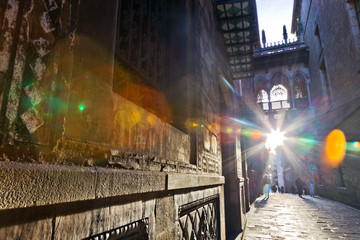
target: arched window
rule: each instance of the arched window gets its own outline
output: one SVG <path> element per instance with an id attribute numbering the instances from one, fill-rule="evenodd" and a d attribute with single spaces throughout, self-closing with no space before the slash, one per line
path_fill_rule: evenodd
<path id="1" fill-rule="evenodd" d="M 269 110 L 269 99 L 268 95 L 266 91 L 262 89 L 263 90 L 260 90 L 257 96 L 257 102 L 260 106 L 261 104 L 261 108 L 266 111 Z"/>
<path id="2" fill-rule="evenodd" d="M 286 88 L 283 85 L 279 84 L 274 86 L 273 86 L 270 93 L 270 101 L 272 102 L 276 101 L 287 100 L 288 98 L 288 92 Z"/>
<path id="3" fill-rule="evenodd" d="M 290 105 L 287 100 L 288 100 L 288 91 L 286 87 L 285 88 L 282 84 L 278 84 L 274 86 L 273 86 L 270 92 L 270 98 L 271 106 L 273 110 L 284 108 L 290 108 Z"/>
<path id="4" fill-rule="evenodd" d="M 304 75 L 300 72 L 298 72 L 294 75 L 293 79 L 294 87 L 293 85 L 294 94 L 293 99 L 294 97 L 294 103 L 296 108 L 304 108 L 308 107 L 309 103 L 308 100 L 308 96 L 306 82 Z"/>
<path id="5" fill-rule="evenodd" d="M 257 96 L 257 103 L 260 103 L 269 102 L 269 98 L 267 92 L 264 90 L 260 90 L 260 91 Z"/>
<path id="6" fill-rule="evenodd" d="M 294 98 L 296 99 L 303 98 L 306 96 L 304 96 L 302 91 L 300 87 L 299 86 L 295 86 L 294 91 Z"/>

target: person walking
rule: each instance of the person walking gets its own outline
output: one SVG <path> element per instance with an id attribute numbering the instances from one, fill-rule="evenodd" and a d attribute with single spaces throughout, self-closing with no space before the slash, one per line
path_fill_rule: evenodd
<path id="1" fill-rule="evenodd" d="M 295 182 L 295 184 L 297 188 L 298 194 L 300 198 L 304 198 L 302 197 L 303 191 L 303 181 L 299 178 L 297 178 Z"/>
<path id="2" fill-rule="evenodd" d="M 265 199 L 269 199 L 270 187 L 270 179 L 268 175 L 266 174 L 264 174 L 263 179 L 263 186 L 265 187 L 263 187 L 265 198 Z"/>
<path id="3" fill-rule="evenodd" d="M 308 181 L 309 188 L 310 192 L 310 196 L 313 197 L 315 197 L 314 192 L 314 184 L 313 180 L 309 178 Z"/>

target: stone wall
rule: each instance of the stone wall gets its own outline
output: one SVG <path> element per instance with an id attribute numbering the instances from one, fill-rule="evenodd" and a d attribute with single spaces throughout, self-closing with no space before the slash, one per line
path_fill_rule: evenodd
<path id="1" fill-rule="evenodd" d="M 313 100 L 313 104 L 317 109 L 317 118 L 323 122 L 319 130 L 323 133 L 334 127 L 349 114 L 353 111 L 356 104 L 353 100 L 359 97 L 360 92 L 359 77 L 359 69 L 358 65 L 359 59 L 359 49 L 357 41 L 352 28 L 360 26 L 353 15 L 353 1 L 310 1 L 303 1 L 301 14 L 301 18 L 304 28 L 304 40 L 309 49 L 309 71 L 312 81 L 310 86 Z M 333 16 L 337 16 L 336 20 Z"/>
<path id="2" fill-rule="evenodd" d="M 355 1 L 302 1 L 301 18 L 304 28 L 304 38 L 305 42 L 309 47 L 309 72 L 311 79 L 311 85 L 312 101 L 315 108 L 316 117 L 319 123 L 318 128 L 319 139 L 325 140 L 325 137 L 332 129 L 337 128 L 343 131 L 348 142 L 354 141 L 358 141 L 359 135 L 356 126 L 359 119 L 358 111 L 360 94 L 359 73 L 359 23 L 355 11 Z M 346 156 L 339 168 L 332 169 L 322 168 L 322 173 L 323 184 L 319 189 L 319 193 L 327 197 L 358 207 L 360 202 L 359 193 L 359 179 L 355 177 L 359 174 L 359 169 L 355 165 L 354 158 L 358 158 L 358 152 L 352 150 L 351 145 L 348 143 Z M 318 156 L 319 161 L 323 157 L 320 152 Z"/>
<path id="3" fill-rule="evenodd" d="M 166 40 L 168 56 L 164 64 L 165 76 L 154 80 L 142 74 L 138 64 L 119 57 L 117 50 L 120 40 L 128 37 L 119 31 L 119 15 L 127 13 L 120 11 L 119 1 L 62 1 L 8 0 L 0 5 L 1 34 L 7 37 L 0 44 L 0 57 L 3 61 L 0 70 L 1 127 L 0 166 L 1 183 L 0 192 L 1 206 L 0 235 L 12 239 L 32 239 L 36 238 L 61 239 L 84 238 L 103 233 L 107 234 L 129 224 L 147 224 L 149 239 L 174 239 L 179 233 L 179 224 L 187 215 L 187 211 L 211 211 L 210 221 L 201 221 L 202 227 L 210 229 L 206 224 L 213 224 L 214 233 L 220 239 L 225 239 L 224 180 L 222 174 L 220 133 L 221 129 L 219 73 L 228 74 L 227 66 L 218 59 L 225 59 L 222 43 L 217 32 L 212 1 L 161 1 L 174 6 L 180 6 L 169 11 L 175 14 L 183 13 L 181 20 L 166 16 L 167 20 L 175 20 Z"/>
<path id="4" fill-rule="evenodd" d="M 197 175 L 185 174 L 181 175 L 177 174 L 155 173 L 140 171 L 120 170 L 104 168 L 93 168 L 62 166 L 47 166 L 38 164 L 18 163 L 2 163 L 0 166 L 1 185 L 0 190 L 1 205 L 0 210 L 2 217 L 0 221 L 0 234 L 8 239 L 28 238 L 57 239 L 80 239 L 116 229 L 127 224 L 146 219 L 148 226 L 149 239 L 175 239 L 175 235 L 179 232 L 179 208 L 185 205 L 192 204 L 192 209 L 202 209 L 209 197 L 218 202 L 216 206 L 216 215 L 210 219 L 217 223 L 217 236 L 224 235 L 223 189 L 224 177 L 209 176 L 205 177 Z"/>

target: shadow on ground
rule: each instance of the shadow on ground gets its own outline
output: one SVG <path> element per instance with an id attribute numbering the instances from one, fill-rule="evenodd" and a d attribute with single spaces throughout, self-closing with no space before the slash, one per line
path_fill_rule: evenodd
<path id="1" fill-rule="evenodd" d="M 267 204 L 267 200 L 270 199 L 265 197 L 264 198 L 260 200 L 256 200 L 254 203 L 254 207 L 257 208 L 262 208 Z"/>

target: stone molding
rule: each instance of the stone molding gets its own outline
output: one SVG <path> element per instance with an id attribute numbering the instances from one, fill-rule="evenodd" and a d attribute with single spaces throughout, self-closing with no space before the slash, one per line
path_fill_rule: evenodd
<path id="1" fill-rule="evenodd" d="M 20 208 L 41 206 L 79 201 L 93 200 L 135 194 L 155 192 L 180 189 L 220 185 L 224 184 L 225 180 L 224 176 L 219 176 L 201 175 L 130 170 L 104 168 L 38 164 L 10 162 L 0 162 L 0 210 Z"/>
<path id="2" fill-rule="evenodd" d="M 7 162 L 0 162 L 0 210 L 40 206 L 70 202 L 92 200 L 134 194 L 162 191 L 166 190 L 166 173 L 162 172 L 138 171 L 89 167 L 67 166 L 38 164 Z"/>
<path id="3" fill-rule="evenodd" d="M 222 176 L 216 176 L 200 175 L 186 174 L 168 173 L 167 186 L 167 190 L 173 190 L 189 188 L 203 187 L 206 186 L 223 185 L 225 182 L 225 178 Z"/>

